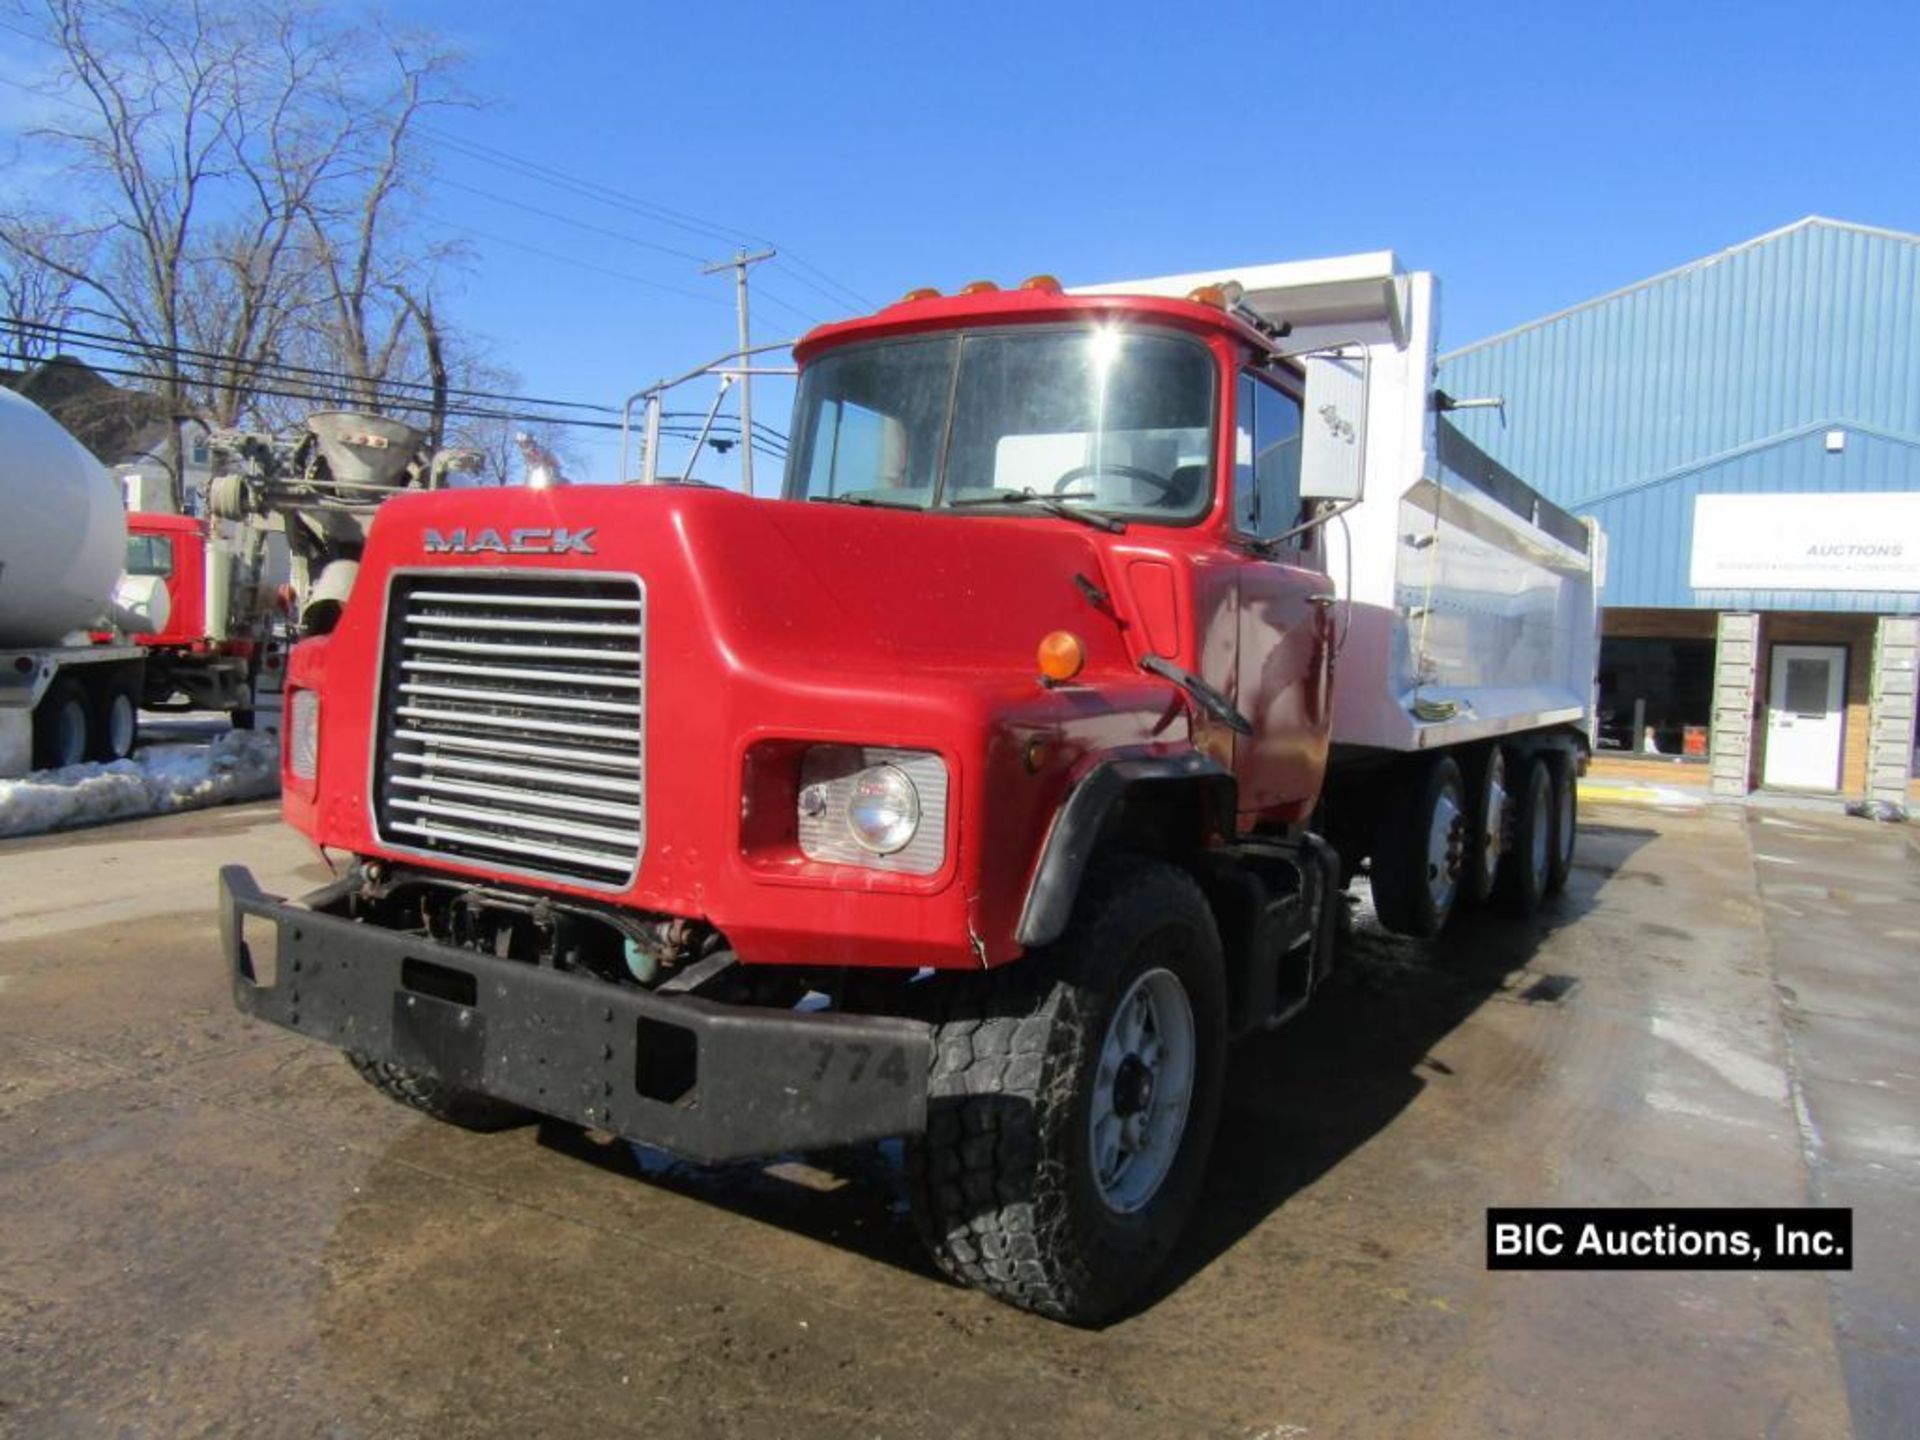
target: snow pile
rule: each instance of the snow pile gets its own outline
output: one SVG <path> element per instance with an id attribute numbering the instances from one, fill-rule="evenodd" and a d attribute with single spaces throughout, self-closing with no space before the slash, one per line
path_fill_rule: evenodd
<path id="1" fill-rule="evenodd" d="M 0 837 L 18 836 L 117 819 L 134 818 L 270 796 L 278 791 L 278 736 L 266 733 L 231 730 L 204 744 L 159 744 L 141 748 L 132 759 L 106 763 L 90 763 L 39 772 L 19 780 L 0 780 Z"/>

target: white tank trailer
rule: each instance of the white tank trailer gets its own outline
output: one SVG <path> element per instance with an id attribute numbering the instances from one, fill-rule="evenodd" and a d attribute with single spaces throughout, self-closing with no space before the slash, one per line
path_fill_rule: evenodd
<path id="1" fill-rule="evenodd" d="M 123 754 L 131 747 L 140 696 L 143 656 L 136 645 L 92 643 L 89 631 L 141 632 L 165 625 L 165 588 L 153 581 L 124 580 L 126 521 L 119 490 L 110 474 L 51 416 L 20 395 L 0 389 L 0 778 L 15 777 L 45 765 Z"/>

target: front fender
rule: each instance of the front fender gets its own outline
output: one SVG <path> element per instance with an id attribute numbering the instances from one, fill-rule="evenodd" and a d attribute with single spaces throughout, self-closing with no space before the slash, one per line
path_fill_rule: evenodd
<path id="1" fill-rule="evenodd" d="M 1190 838 L 1202 842 L 1211 835 L 1232 836 L 1238 792 L 1232 775 L 1212 758 L 1194 750 L 1172 755 L 1113 758 L 1097 763 L 1079 778 L 1053 820 L 1030 883 L 1015 937 L 1026 948 L 1049 944 L 1064 933 L 1087 869 L 1125 801 L 1149 796 L 1156 802 L 1174 802 L 1183 791 L 1196 801 L 1197 833 Z"/>

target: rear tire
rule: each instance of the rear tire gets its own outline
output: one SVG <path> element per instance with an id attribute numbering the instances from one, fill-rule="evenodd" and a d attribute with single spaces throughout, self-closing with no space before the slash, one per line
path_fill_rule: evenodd
<path id="1" fill-rule="evenodd" d="M 1554 846 L 1554 785 L 1546 757 L 1534 754 L 1519 761 L 1522 783 L 1516 791 L 1512 848 L 1501 863 L 1498 896 L 1504 909 L 1523 918 L 1533 914 L 1547 896 Z"/>
<path id="2" fill-rule="evenodd" d="M 1493 896 L 1500 861 L 1510 832 L 1511 798 L 1507 791 L 1505 750 L 1496 743 L 1482 746 L 1465 770 L 1472 812 L 1467 851 L 1462 864 L 1461 900 L 1476 905 L 1485 903 Z"/>
<path id="3" fill-rule="evenodd" d="M 1551 897 L 1564 892 L 1573 867 L 1577 838 L 1577 767 L 1573 756 L 1562 753 L 1552 757 L 1551 764 L 1554 792 L 1554 827 L 1547 884 L 1544 892 Z"/>
<path id="4" fill-rule="evenodd" d="M 1220 1110 L 1227 1011 L 1220 943 L 1208 904 L 1190 876 L 1168 864 L 1132 859 L 1102 864 L 1087 878 L 1066 936 L 1054 946 L 991 974 L 950 986 L 936 1031 L 927 1133 L 909 1148 L 909 1184 L 917 1224 L 937 1265 L 951 1277 L 1021 1308 L 1075 1324 L 1095 1324 L 1139 1293 L 1163 1265 L 1197 1201 Z"/>
<path id="5" fill-rule="evenodd" d="M 35 769 L 52 769 L 83 763 L 88 759 L 92 745 L 92 709 L 86 689 L 72 675 L 61 675 L 54 680 L 33 713 L 33 761 Z"/>
<path id="6" fill-rule="evenodd" d="M 1412 937 L 1433 938 L 1444 928 L 1460 898 L 1470 829 L 1465 786 L 1458 763 L 1450 756 L 1438 755 L 1421 761 L 1413 803 L 1402 806 L 1390 802 L 1383 808 L 1372 853 L 1371 877 L 1376 914 L 1384 927 Z"/>
<path id="7" fill-rule="evenodd" d="M 508 1128 L 531 1119 L 531 1113 L 513 1104 L 444 1082 L 428 1073 L 385 1061 L 375 1061 L 349 1053 L 347 1057 L 354 1070 L 367 1082 L 389 1098 L 440 1121 L 474 1131 L 488 1132 Z"/>
<path id="8" fill-rule="evenodd" d="M 123 675 L 109 681 L 102 690 L 94 719 L 91 758 L 100 761 L 111 762 L 131 758 L 138 743 L 141 680 L 136 676 Z"/>

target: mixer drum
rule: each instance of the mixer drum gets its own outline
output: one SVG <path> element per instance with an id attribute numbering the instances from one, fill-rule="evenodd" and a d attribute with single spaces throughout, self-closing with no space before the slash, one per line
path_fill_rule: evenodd
<path id="1" fill-rule="evenodd" d="M 87 629 L 104 620 L 125 561 L 126 521 L 122 496 L 111 474 L 57 422 L 30 400 L 0 388 L 0 647 L 55 645 L 72 631 Z"/>

